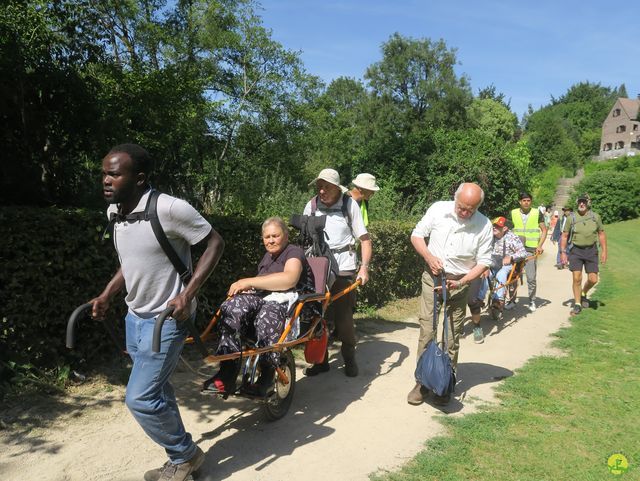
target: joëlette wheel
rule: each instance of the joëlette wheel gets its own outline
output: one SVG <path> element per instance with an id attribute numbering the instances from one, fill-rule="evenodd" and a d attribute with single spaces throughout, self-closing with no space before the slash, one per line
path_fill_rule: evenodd
<path id="1" fill-rule="evenodd" d="M 275 381 L 274 392 L 265 400 L 264 409 L 265 415 L 268 420 L 273 421 L 277 420 L 285 416 L 292 402 L 295 389 L 295 380 L 296 373 L 294 356 L 289 349 L 281 354 L 280 359 L 280 367 L 285 373 L 289 381 L 287 384 L 282 383 L 277 373 L 274 374 L 276 378 Z"/>

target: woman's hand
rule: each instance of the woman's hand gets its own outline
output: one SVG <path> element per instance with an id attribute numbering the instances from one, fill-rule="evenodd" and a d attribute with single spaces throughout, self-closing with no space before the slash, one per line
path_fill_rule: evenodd
<path id="1" fill-rule="evenodd" d="M 252 289 L 251 282 L 250 284 L 249 279 L 239 279 L 239 280 L 231 284 L 227 294 L 228 296 L 232 296 L 238 293 Z"/>

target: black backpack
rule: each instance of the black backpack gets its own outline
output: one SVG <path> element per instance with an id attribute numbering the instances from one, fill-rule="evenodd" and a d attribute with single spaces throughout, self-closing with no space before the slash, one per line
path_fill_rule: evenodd
<path id="1" fill-rule="evenodd" d="M 189 283 L 193 272 L 184 264 L 175 250 L 170 243 L 159 220 L 157 213 L 157 201 L 161 193 L 153 188 L 149 195 L 144 211 L 132 213 L 126 215 L 122 214 L 119 208 L 117 213 L 111 213 L 109 223 L 105 230 L 105 234 L 108 232 L 114 235 L 114 224 L 121 222 L 128 222 L 149 221 L 155 236 L 161 247 L 176 270 L 179 274 L 182 281 L 185 286 Z"/>

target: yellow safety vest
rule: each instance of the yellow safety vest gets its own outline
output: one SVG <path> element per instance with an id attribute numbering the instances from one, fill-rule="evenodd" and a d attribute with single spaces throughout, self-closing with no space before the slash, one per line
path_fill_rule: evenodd
<path id="1" fill-rule="evenodd" d="M 539 215 L 537 210 L 531 209 L 531 210 L 527 219 L 526 227 L 523 223 L 520 209 L 516 208 L 511 211 L 511 216 L 514 227 L 513 232 L 521 238 L 524 238 L 524 246 L 530 248 L 537 248 L 540 236 L 540 230 L 538 220 Z"/>
<path id="2" fill-rule="evenodd" d="M 367 227 L 369 222 L 368 217 L 368 202 L 363 200 L 360 206 L 362 216 L 365 228 L 366 227 Z"/>

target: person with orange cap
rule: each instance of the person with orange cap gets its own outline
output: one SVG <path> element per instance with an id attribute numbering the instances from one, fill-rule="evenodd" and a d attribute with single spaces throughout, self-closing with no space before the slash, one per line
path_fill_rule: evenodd
<path id="1" fill-rule="evenodd" d="M 512 265 L 527 258 L 528 253 L 521 239 L 509 227 L 508 221 L 504 216 L 493 218 L 492 222 L 494 241 L 492 251 L 492 264 L 488 274 L 495 279 L 499 286 L 504 285 L 507 281 Z M 480 322 L 480 312 L 477 306 L 482 304 L 488 289 L 488 279 L 486 275 L 484 278 L 475 281 L 470 285 L 469 304 L 472 315 L 472 320 L 474 324 L 474 342 L 479 343 L 483 342 L 484 338 Z M 491 308 L 501 316 L 504 309 L 505 287 L 501 287 L 494 292 L 491 301 Z"/>

